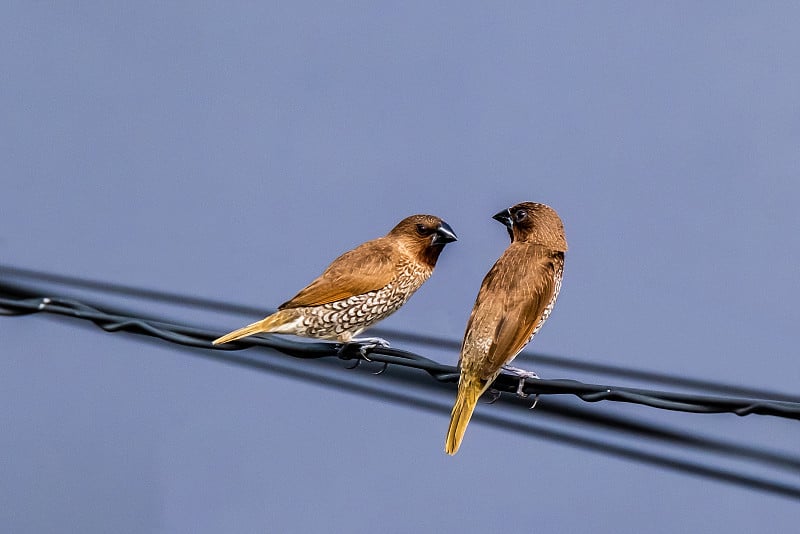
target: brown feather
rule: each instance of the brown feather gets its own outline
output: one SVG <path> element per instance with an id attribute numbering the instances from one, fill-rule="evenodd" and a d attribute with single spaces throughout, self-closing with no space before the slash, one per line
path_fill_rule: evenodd
<path id="1" fill-rule="evenodd" d="M 554 253 L 541 246 L 515 242 L 511 244 L 485 277 L 467 326 L 460 362 L 462 367 L 489 381 L 494 379 L 502 366 L 508 364 L 528 343 L 555 294 L 556 271 L 560 274 L 563 263 L 563 253 Z"/>
<path id="2" fill-rule="evenodd" d="M 219 344 L 258 333 L 278 333 L 349 342 L 362 331 L 392 314 L 404 304 L 432 273 L 439 255 L 445 244 L 457 240 L 453 230 L 440 218 L 430 215 L 413 215 L 402 220 L 385 236 L 365 243 L 335 259 L 323 273 L 291 299 L 280 306 L 278 312 L 260 321 L 221 337 L 213 343 Z"/>
<path id="3" fill-rule="evenodd" d="M 452 410 L 450 423 L 447 434 L 445 445 L 445 452 L 453 456 L 458 450 L 463 439 L 464 434 L 480 396 L 486 388 L 486 381 L 467 375 L 462 375 L 458 387 L 458 393 L 456 401 Z"/>
<path id="4" fill-rule="evenodd" d="M 467 325 L 459 362 L 461 370 L 457 395 L 446 440 L 445 451 L 452 455 L 457 451 L 478 397 L 489 388 L 504 366 L 510 363 L 540 329 L 548 317 L 560 290 L 566 244 L 562 223 L 556 212 L 547 206 L 535 203 L 521 203 L 494 217 L 508 226 L 512 242 L 484 278 Z"/>
<path id="5" fill-rule="evenodd" d="M 545 310 L 554 298 L 556 287 L 556 273 L 560 274 L 563 264 L 563 253 L 554 253 L 540 246 L 514 242 L 506 251 L 486 276 L 467 327 L 468 332 L 473 331 L 473 324 L 481 324 L 474 331 L 486 336 L 472 347 L 465 346 L 465 353 L 462 358 L 478 358 L 480 362 L 476 370 L 482 378 L 491 380 L 496 376 L 502 366 L 508 364 L 528 343 L 541 323 Z"/>
<path id="6" fill-rule="evenodd" d="M 396 275 L 397 254 L 386 240 L 386 236 L 365 243 L 343 254 L 334 260 L 322 274 L 290 300 L 280 305 L 281 309 L 323 305 L 380 289 L 387 285 Z"/>

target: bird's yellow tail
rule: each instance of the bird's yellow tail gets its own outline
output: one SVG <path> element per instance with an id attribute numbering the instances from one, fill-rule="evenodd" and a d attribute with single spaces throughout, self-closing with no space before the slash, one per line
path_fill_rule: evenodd
<path id="1" fill-rule="evenodd" d="M 287 325 L 297 317 L 293 314 L 289 313 L 288 310 L 281 310 L 261 320 L 222 336 L 212 342 L 213 345 L 217 345 L 222 344 L 255 334 L 260 333 L 278 332 L 285 333 L 293 333 L 289 331 L 282 332 Z"/>
<path id="2" fill-rule="evenodd" d="M 445 445 L 445 452 L 450 455 L 454 455 L 458 450 L 471 417 L 480 396 L 486 388 L 486 381 L 476 377 L 467 375 L 462 372 L 459 382 L 457 397 L 451 414 L 451 418 Z"/>

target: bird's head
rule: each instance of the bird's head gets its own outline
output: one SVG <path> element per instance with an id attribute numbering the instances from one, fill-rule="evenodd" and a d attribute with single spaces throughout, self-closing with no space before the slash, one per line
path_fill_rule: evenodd
<path id="1" fill-rule="evenodd" d="M 567 246 L 563 224 L 556 211 L 546 205 L 532 202 L 523 202 L 501 211 L 492 217 L 506 226 L 512 242 L 528 242 L 546 246 L 551 249 L 563 252 L 567 251 Z"/>
<path id="2" fill-rule="evenodd" d="M 439 254 L 446 244 L 458 240 L 452 228 L 444 221 L 438 217 L 431 215 L 413 215 L 402 220 L 386 235 L 400 240 L 407 249 L 432 265 L 436 264 Z"/>

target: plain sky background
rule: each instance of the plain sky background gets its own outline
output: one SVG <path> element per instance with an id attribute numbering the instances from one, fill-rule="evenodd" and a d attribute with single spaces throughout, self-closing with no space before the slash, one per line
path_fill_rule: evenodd
<path id="1" fill-rule="evenodd" d="M 386 232 L 405 215 L 427 211 L 448 220 L 461 239 L 445 250 L 433 276 L 402 310 L 382 324 L 387 328 L 460 339 L 482 277 L 507 244 L 507 235 L 490 215 L 521 200 L 552 204 L 564 219 L 570 247 L 561 298 L 530 350 L 797 394 L 800 388 L 797 340 L 800 250 L 800 6 L 789 2 L 405 2 L 400 4 L 339 2 L 8 2 L 0 11 L 0 152 L 3 199 L 0 223 L 1 263 L 273 308 L 309 282 L 339 253 Z M 7 532 L 494 532 L 796 532 L 800 509 L 795 501 L 476 424 L 471 425 L 457 457 L 442 453 L 448 413 L 432 414 L 308 382 L 229 365 L 126 334 L 108 334 L 78 322 L 33 317 L 0 319 L 0 530 Z M 798 452 L 800 425 L 784 419 L 666 413 L 643 407 L 603 403 L 588 408 L 788 453 Z M 133 308 L 227 331 L 261 317 L 225 316 L 131 302 Z M 525 361 L 543 376 L 602 381 L 609 378 L 550 369 Z M 532 411 L 543 425 L 593 436 L 599 433 Z M 336 369 L 332 374 L 390 388 L 392 379 Z M 797 483 L 799 474 L 748 466 L 749 472 Z M 394 343 L 454 365 L 458 354 Z M 734 462 L 703 455 L 698 461 L 730 468 Z M 580 400 L 543 398 L 543 403 L 585 406 Z M 652 445 L 676 457 L 692 457 L 680 448 Z M 638 441 L 604 431 L 606 440 Z M 502 402 L 477 411 L 503 411 Z"/>

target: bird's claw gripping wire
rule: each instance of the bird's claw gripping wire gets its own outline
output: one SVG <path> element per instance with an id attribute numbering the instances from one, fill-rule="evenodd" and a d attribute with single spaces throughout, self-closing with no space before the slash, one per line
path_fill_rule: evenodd
<path id="1" fill-rule="evenodd" d="M 498 390 L 493 388 L 490 388 L 487 392 L 491 395 L 490 399 L 485 402 L 485 403 L 490 405 L 495 403 L 500 397 L 502 393 Z"/>
<path id="2" fill-rule="evenodd" d="M 346 369 L 354 369 L 359 366 L 362 359 L 368 362 L 373 362 L 367 354 L 376 348 L 387 348 L 390 346 L 389 342 L 381 338 L 375 337 L 369 337 L 367 338 L 353 338 L 341 346 L 338 351 L 339 356 L 342 357 L 349 351 L 356 347 L 361 357 L 360 359 L 355 359 L 355 363 L 351 366 Z M 388 368 L 388 363 L 384 362 L 382 369 L 372 374 L 378 375 L 382 374 Z"/>
<path id="3" fill-rule="evenodd" d="M 511 366 L 503 366 L 503 370 L 518 377 L 519 381 L 518 386 L 516 391 L 516 395 L 523 399 L 529 397 L 529 394 L 525 393 L 524 388 L 527 379 L 539 379 L 540 377 L 534 372 L 525 370 Z M 540 396 L 539 393 L 535 394 L 533 403 L 529 409 L 534 409 L 538 402 Z"/>
<path id="4" fill-rule="evenodd" d="M 383 364 L 382 368 L 378 371 L 372 373 L 372 374 L 377 376 L 383 374 L 386 370 L 388 367 L 388 362 L 383 362 Z"/>

